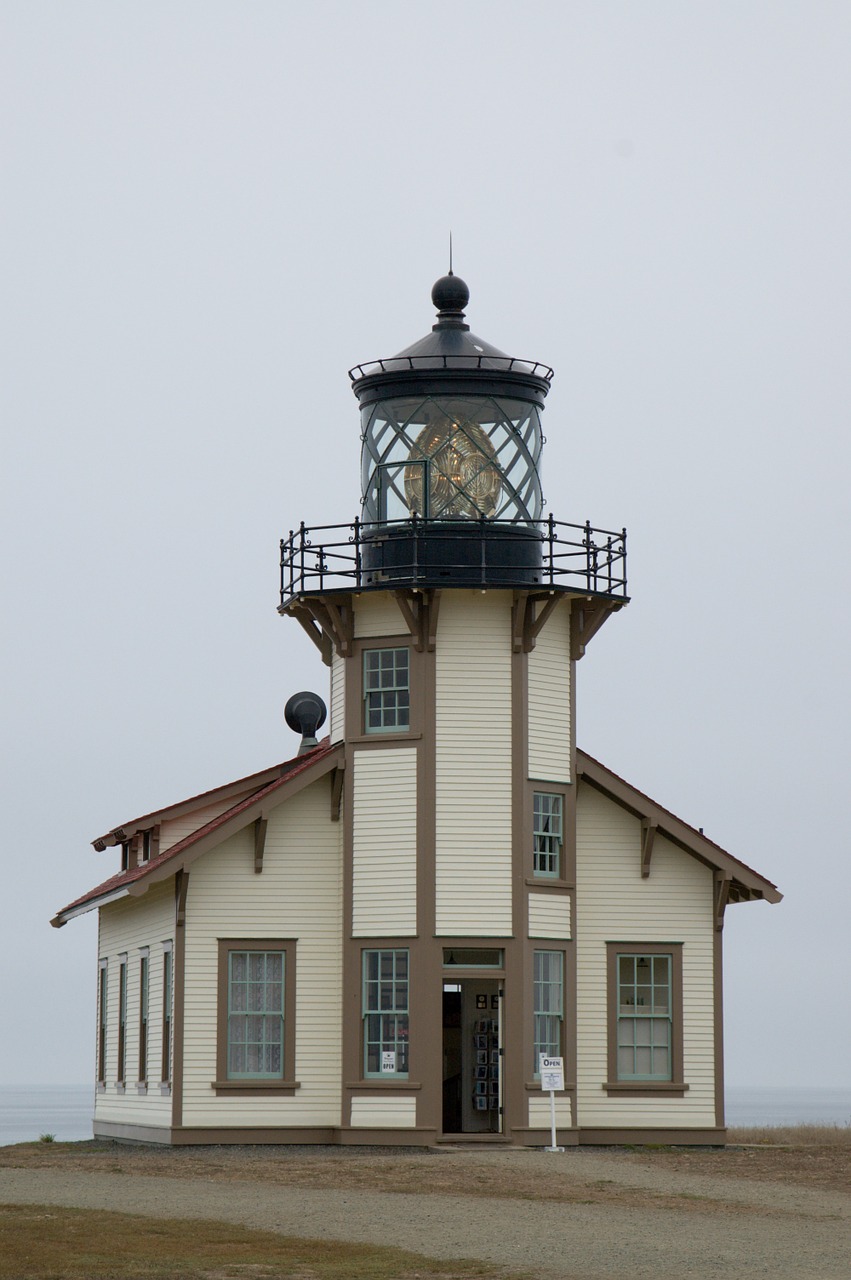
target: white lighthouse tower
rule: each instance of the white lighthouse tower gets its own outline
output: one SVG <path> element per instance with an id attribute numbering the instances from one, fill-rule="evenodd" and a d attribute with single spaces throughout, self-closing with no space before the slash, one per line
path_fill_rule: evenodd
<path id="1" fill-rule="evenodd" d="M 343 1126 L 415 1128 L 424 1138 L 468 1134 L 524 1140 L 539 1096 L 538 1055 L 564 1056 L 568 1078 L 576 1077 L 576 961 L 573 940 L 576 882 L 575 662 L 606 617 L 626 603 L 625 534 L 543 518 L 541 418 L 553 371 L 540 363 L 511 357 L 471 333 L 464 314 L 470 291 L 451 273 L 436 282 L 431 297 L 439 314 L 430 334 L 397 355 L 355 367 L 350 374 L 361 411 L 362 514 L 349 525 L 298 530 L 282 543 L 281 612 L 299 620 L 331 668 L 330 742 L 346 745 L 338 790 L 343 833 Z"/>

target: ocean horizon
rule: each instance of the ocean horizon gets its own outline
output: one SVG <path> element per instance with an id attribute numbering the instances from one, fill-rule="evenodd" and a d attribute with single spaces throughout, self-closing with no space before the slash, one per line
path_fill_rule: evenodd
<path id="1" fill-rule="evenodd" d="M 52 1134 L 56 1141 L 79 1141 L 91 1139 L 95 1091 L 93 1085 L 0 1085 L 0 1146 L 39 1140 L 42 1134 Z M 821 1087 L 729 1086 L 726 1091 L 726 1116 L 728 1127 L 780 1126 L 806 1124 L 851 1126 L 851 1088 Z"/>

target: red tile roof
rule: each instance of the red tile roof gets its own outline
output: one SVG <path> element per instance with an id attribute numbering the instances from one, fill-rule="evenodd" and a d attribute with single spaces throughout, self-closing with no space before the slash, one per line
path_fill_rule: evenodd
<path id="1" fill-rule="evenodd" d="M 274 768 L 283 770 L 280 775 L 242 799 L 210 821 L 149 861 L 128 870 L 119 872 L 62 908 L 50 922 L 58 927 L 65 923 L 68 913 L 143 880 L 206 836 L 214 832 L 244 811 L 259 803 L 295 778 L 333 754 L 337 748 L 330 746 L 330 739 L 326 738 L 310 752 Z M 206 792 L 195 798 L 200 802 L 214 792 Z M 261 774 L 249 777 L 265 776 Z"/>

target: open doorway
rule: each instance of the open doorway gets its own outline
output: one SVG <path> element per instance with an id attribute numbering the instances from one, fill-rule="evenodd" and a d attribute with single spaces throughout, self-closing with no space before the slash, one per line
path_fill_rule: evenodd
<path id="1" fill-rule="evenodd" d="M 501 979 L 476 977 L 443 982 L 443 1133 L 502 1133 L 502 1054 Z"/>

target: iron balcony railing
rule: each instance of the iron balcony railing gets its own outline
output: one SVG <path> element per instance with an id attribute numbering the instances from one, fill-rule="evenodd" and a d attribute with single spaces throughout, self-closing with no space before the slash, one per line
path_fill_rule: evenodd
<path id="1" fill-rule="evenodd" d="M 420 356 L 398 356 L 376 360 L 357 365 L 349 370 L 349 377 L 354 382 L 377 373 L 395 373 L 421 370 L 429 372 L 435 369 L 454 370 L 478 369 L 486 371 L 517 372 L 531 374 L 550 383 L 554 375 L 553 369 L 537 361 L 487 354 L 475 356 L 470 353 L 433 353 Z"/>
<path id="2" fill-rule="evenodd" d="M 498 520 L 456 521 L 428 520 L 415 516 L 407 520 L 369 523 L 356 519 L 348 525 L 308 527 L 303 523 L 280 542 L 280 606 L 283 610 L 294 598 L 331 591 L 355 591 L 391 586 L 437 586 L 468 585 L 483 586 L 554 587 L 626 599 L 626 530 L 613 531 L 557 521 L 552 517 L 533 525 Z"/>

